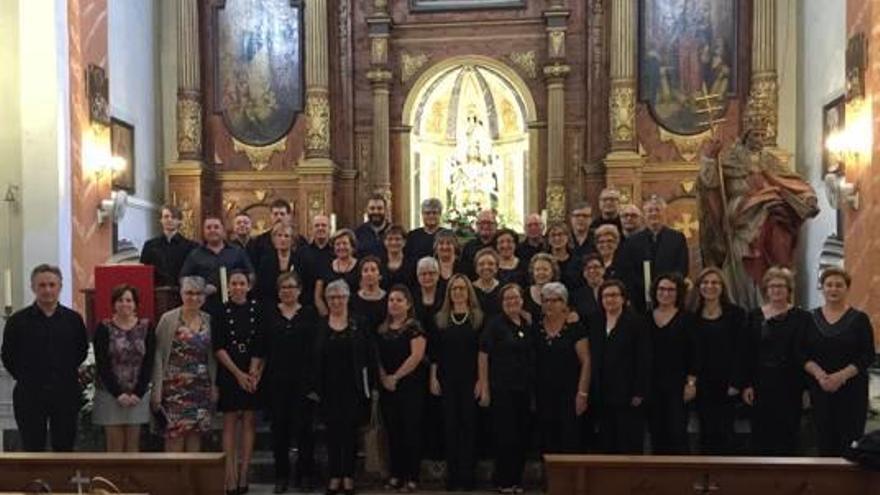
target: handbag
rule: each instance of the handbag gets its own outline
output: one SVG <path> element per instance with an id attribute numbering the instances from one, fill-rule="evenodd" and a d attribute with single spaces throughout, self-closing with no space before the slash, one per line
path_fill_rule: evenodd
<path id="1" fill-rule="evenodd" d="M 389 475 L 387 436 L 384 426 L 382 423 L 377 394 L 374 395 L 371 401 L 370 412 L 370 420 L 364 431 L 365 471 L 368 473 L 378 474 L 382 479 Z"/>

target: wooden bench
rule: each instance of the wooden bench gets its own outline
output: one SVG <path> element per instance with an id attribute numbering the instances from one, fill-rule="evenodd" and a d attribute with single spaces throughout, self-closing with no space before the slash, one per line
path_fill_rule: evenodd
<path id="1" fill-rule="evenodd" d="M 224 467 L 224 455 L 220 453 L 186 454 L 147 453 L 129 454 L 88 453 L 0 453 L 0 492 L 20 493 L 35 480 L 40 480 L 50 487 L 53 493 L 78 493 L 78 487 L 82 486 L 82 493 L 88 493 L 89 481 L 96 477 L 105 478 L 119 488 L 122 493 L 132 494 L 171 495 L 196 495 L 205 494 L 218 495 L 223 493 Z"/>
<path id="2" fill-rule="evenodd" d="M 775 458 L 741 457 L 680 456 L 602 456 L 580 455 L 544 455 L 549 495 L 664 494 L 706 494 L 725 495 L 732 494 L 755 495 L 773 494 L 788 495 L 802 494 L 819 495 L 880 495 L 880 472 L 872 472 L 840 458 Z"/>

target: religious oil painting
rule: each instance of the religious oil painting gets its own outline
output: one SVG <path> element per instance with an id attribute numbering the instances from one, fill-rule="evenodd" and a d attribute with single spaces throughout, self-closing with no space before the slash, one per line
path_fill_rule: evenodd
<path id="1" fill-rule="evenodd" d="M 112 185 L 114 189 L 121 189 L 126 191 L 131 194 L 135 193 L 135 142 L 134 127 L 130 124 L 124 121 L 112 117 L 110 126 L 111 136 L 111 155 L 115 163 L 113 172 Z"/>
<path id="2" fill-rule="evenodd" d="M 673 133 L 687 135 L 703 132 L 710 127 L 710 120 L 723 114 L 729 98 L 736 90 L 737 68 L 737 22 L 738 0 L 640 0 L 640 68 L 639 87 L 641 100 L 646 102 L 658 124 Z"/>
<path id="3" fill-rule="evenodd" d="M 482 9 L 505 8 L 520 8 L 525 7 L 526 0 L 410 0 L 411 9 L 414 11 L 441 11 L 461 9 Z"/>
<path id="4" fill-rule="evenodd" d="M 219 86 L 217 107 L 221 110 L 229 132 L 238 140 L 254 146 L 270 145 L 287 134 L 299 112 L 303 110 L 304 94 L 303 67 L 303 21 L 301 0 L 226 0 L 216 9 L 216 21 L 219 34 L 217 44 L 217 81 Z"/>

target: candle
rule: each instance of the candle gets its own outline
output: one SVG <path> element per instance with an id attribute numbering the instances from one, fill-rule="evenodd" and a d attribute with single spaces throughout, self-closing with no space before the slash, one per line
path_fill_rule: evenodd
<path id="1" fill-rule="evenodd" d="M 547 222 L 547 211 L 546 209 L 542 209 L 540 214 L 542 223 L 546 228 Z"/>
<path id="2" fill-rule="evenodd" d="M 363 222 L 366 223 L 370 220 L 369 219 L 368 213 L 364 213 L 363 216 Z"/>
<path id="3" fill-rule="evenodd" d="M 220 286 L 220 294 L 221 300 L 224 304 L 228 302 L 228 289 L 227 268 L 224 266 L 220 266 L 219 270 Z"/>
<path id="4" fill-rule="evenodd" d="M 644 281 L 645 299 L 646 305 L 650 305 L 652 301 L 651 300 L 650 288 L 651 284 L 651 262 L 646 259 L 643 263 L 643 271 Z"/>
<path id="5" fill-rule="evenodd" d="M 335 213 L 331 213 L 330 218 L 330 232 L 331 234 L 335 232 L 337 227 L 337 217 Z"/>
<path id="6" fill-rule="evenodd" d="M 12 276 L 11 269 L 7 268 L 4 271 L 4 307 L 9 308 L 13 307 L 12 298 Z"/>

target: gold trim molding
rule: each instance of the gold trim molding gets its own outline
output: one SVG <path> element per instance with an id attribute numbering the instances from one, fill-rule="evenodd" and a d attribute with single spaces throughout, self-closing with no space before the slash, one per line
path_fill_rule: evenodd
<path id="1" fill-rule="evenodd" d="M 268 167 L 271 158 L 277 152 L 284 152 L 286 149 L 286 143 L 287 137 L 285 136 L 276 142 L 266 146 L 252 146 L 237 140 L 233 136 L 234 151 L 244 153 L 248 158 L 251 165 L 254 170 L 260 171 Z"/>
<path id="2" fill-rule="evenodd" d="M 631 142 L 635 136 L 635 88 L 631 85 L 627 84 L 625 85 L 612 85 L 609 99 L 611 127 L 610 131 L 612 142 L 619 143 Z"/>
<path id="3" fill-rule="evenodd" d="M 548 221 L 565 221 L 566 215 L 566 191 L 564 186 L 560 185 L 552 185 L 547 188 L 547 198 L 546 202 L 547 206 L 547 213 Z"/>
<path id="4" fill-rule="evenodd" d="M 197 98 L 187 97 L 181 96 L 177 102 L 177 124 L 178 128 L 177 141 L 178 153 L 183 156 L 194 157 L 199 157 L 202 153 L 202 120 L 201 105 Z"/>
<path id="5" fill-rule="evenodd" d="M 421 68 L 429 61 L 430 57 L 427 53 L 421 53 L 412 55 L 405 51 L 400 54 L 401 71 L 400 76 L 401 82 L 405 84 L 416 75 Z"/>
<path id="6" fill-rule="evenodd" d="M 672 144 L 686 162 L 695 162 L 699 156 L 700 149 L 704 142 L 711 138 L 712 130 L 707 130 L 701 133 L 693 135 L 680 135 L 668 131 L 661 126 L 658 126 L 660 141 L 666 143 Z"/>
<path id="7" fill-rule="evenodd" d="M 536 56 L 535 50 L 528 50 L 530 51 L 514 52 L 510 53 L 507 58 L 527 76 L 531 79 L 536 79 L 538 75 Z"/>
<path id="8" fill-rule="evenodd" d="M 323 89 L 319 90 L 312 90 L 308 92 L 306 100 L 305 113 L 307 121 L 307 127 L 305 144 L 307 152 L 318 154 L 329 154 L 330 142 L 330 109 L 327 91 Z"/>

